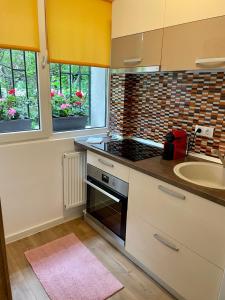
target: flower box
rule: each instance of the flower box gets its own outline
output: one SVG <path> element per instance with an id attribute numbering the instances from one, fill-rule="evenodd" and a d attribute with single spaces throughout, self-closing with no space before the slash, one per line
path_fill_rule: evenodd
<path id="1" fill-rule="evenodd" d="M 14 119 L 10 120 L 1 120 L 0 123 L 0 132 L 3 133 L 14 132 L 27 131 L 31 130 L 31 120 L 29 119 L 19 119 L 13 120 Z"/>
<path id="2" fill-rule="evenodd" d="M 73 130 L 84 129 L 87 123 L 88 116 L 84 116 L 74 115 L 76 116 L 60 117 L 53 117 L 53 130 L 56 131 L 69 131 Z"/>

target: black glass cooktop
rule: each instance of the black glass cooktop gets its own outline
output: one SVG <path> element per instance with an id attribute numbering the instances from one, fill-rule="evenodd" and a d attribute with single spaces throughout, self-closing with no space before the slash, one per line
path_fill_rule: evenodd
<path id="1" fill-rule="evenodd" d="M 130 139 L 126 139 L 124 140 L 116 141 L 112 141 L 104 143 L 98 144 L 93 144 L 92 146 L 96 148 L 100 149 L 114 155 L 122 157 L 132 161 L 137 161 L 142 160 L 153 157 L 162 155 L 162 149 L 157 147 L 148 145 Z"/>

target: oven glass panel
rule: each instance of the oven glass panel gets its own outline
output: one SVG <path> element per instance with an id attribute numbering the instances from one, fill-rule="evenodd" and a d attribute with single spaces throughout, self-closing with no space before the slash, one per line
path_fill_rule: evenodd
<path id="1" fill-rule="evenodd" d="M 124 240 L 125 240 L 126 215 L 126 211 L 127 199 L 121 199 L 118 203 L 110 198 L 92 187 L 88 186 L 87 189 L 88 196 L 87 199 L 87 212 L 94 217 L 114 233 Z"/>

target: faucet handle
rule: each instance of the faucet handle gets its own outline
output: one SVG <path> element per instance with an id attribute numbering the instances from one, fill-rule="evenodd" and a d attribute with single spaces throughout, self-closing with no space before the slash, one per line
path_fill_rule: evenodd
<path id="1" fill-rule="evenodd" d="M 211 154 L 217 156 L 222 155 L 220 151 L 218 150 L 220 149 L 211 149 Z"/>
<path id="2" fill-rule="evenodd" d="M 221 155 L 223 154 L 218 150 L 220 149 L 212 149 L 211 152 L 212 154 L 218 156 L 222 163 L 225 168 L 225 155 Z"/>

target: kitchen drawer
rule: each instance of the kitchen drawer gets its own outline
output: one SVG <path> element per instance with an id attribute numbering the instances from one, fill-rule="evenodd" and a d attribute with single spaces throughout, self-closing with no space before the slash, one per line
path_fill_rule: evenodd
<path id="1" fill-rule="evenodd" d="M 129 168 L 121 164 L 97 154 L 90 151 L 87 151 L 87 163 L 88 163 L 100 169 L 117 177 L 127 182 L 129 181 Z"/>
<path id="2" fill-rule="evenodd" d="M 126 241 L 126 251 L 134 257 L 147 268 L 151 272 L 159 277 L 160 279 L 174 290 L 185 299 L 190 300 L 217 300 L 218 297 L 223 274 L 222 270 L 204 259 L 182 245 L 172 238 L 139 218 L 135 218 L 129 210 L 128 212 L 127 230 Z M 172 247 L 176 246 L 176 250 L 173 250 L 161 242 L 162 238 L 166 243 L 169 242 Z"/>
<path id="3" fill-rule="evenodd" d="M 155 226 L 197 253 L 225 270 L 225 207 L 221 206 L 210 201 L 175 187 L 171 185 L 139 172 L 132 170 L 130 172 L 130 181 L 128 209 L 130 213 L 140 217 L 146 222 Z"/>

